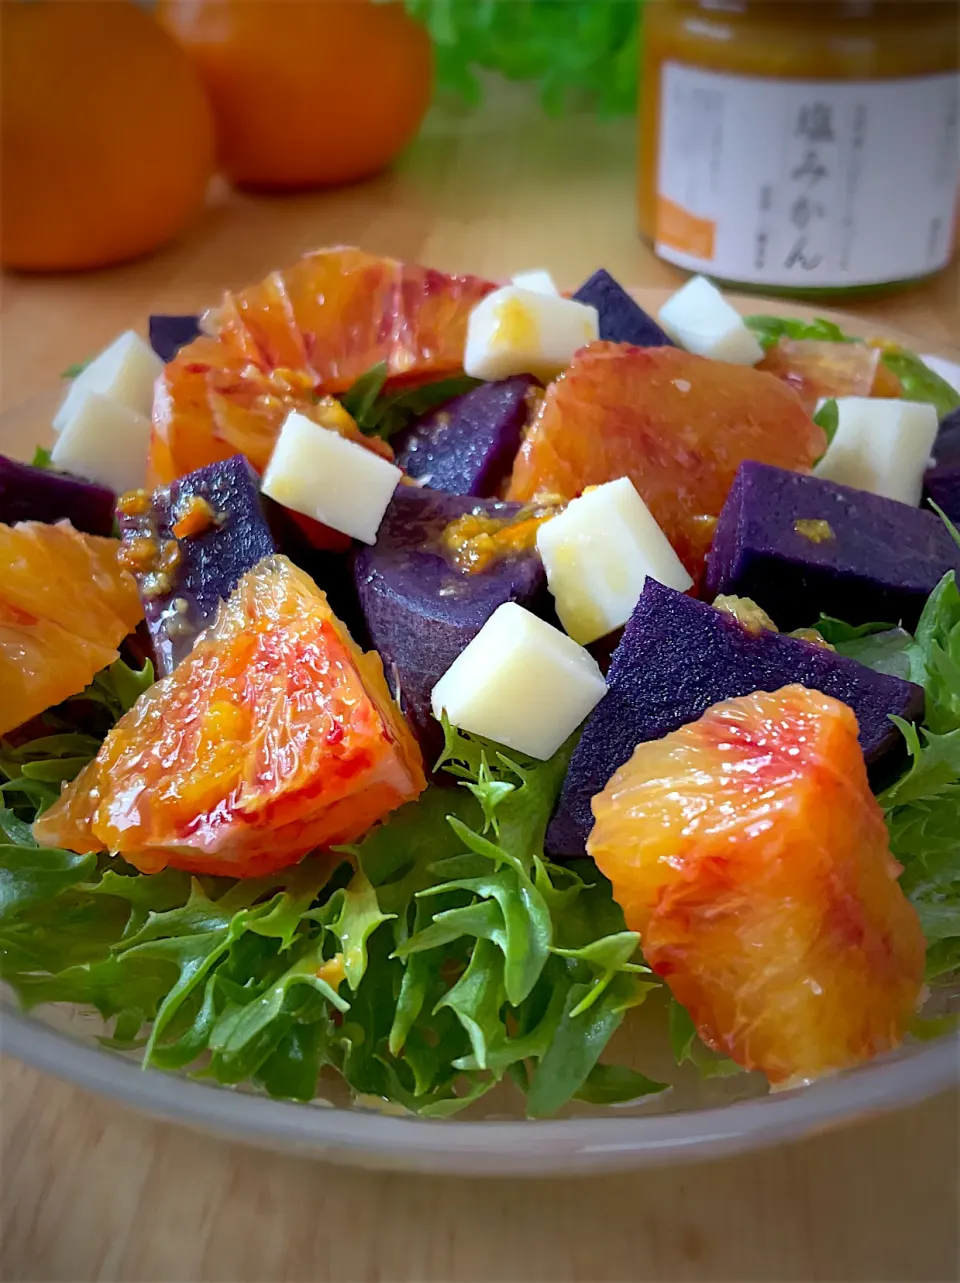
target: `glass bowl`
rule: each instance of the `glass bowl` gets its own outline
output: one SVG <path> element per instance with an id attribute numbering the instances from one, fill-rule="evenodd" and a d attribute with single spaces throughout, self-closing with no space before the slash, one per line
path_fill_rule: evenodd
<path id="1" fill-rule="evenodd" d="M 909 1042 L 895 1053 L 806 1087 L 766 1094 L 757 1074 L 705 1081 L 689 1065 L 677 1073 L 664 1046 L 653 1047 L 643 1039 L 644 1023 L 662 1017 L 656 997 L 642 1008 L 616 1051 L 623 1055 L 640 1045 L 644 1071 L 670 1078 L 672 1089 L 638 1104 L 601 1109 L 572 1105 L 557 1119 L 526 1121 L 508 1088 L 492 1092 L 472 1114 L 455 1120 L 431 1121 L 410 1117 L 371 1101 L 351 1101 L 339 1083 L 320 1080 L 321 1097 L 309 1105 L 276 1101 L 250 1091 L 210 1085 L 181 1074 L 142 1070 L 133 1056 L 103 1048 L 96 1039 L 103 1031 L 98 1016 L 64 1005 L 42 1007 L 28 1015 L 19 1012 L 10 993 L 0 995 L 0 1050 L 35 1067 L 155 1117 L 258 1146 L 371 1168 L 475 1175 L 572 1174 L 690 1162 L 794 1140 L 917 1103 L 960 1082 L 960 1035 L 947 1035 L 928 1042 Z M 61 393 L 57 389 L 0 416 L 0 451 L 29 459 L 36 444 L 48 443 L 51 414 Z M 811 316 L 809 308 L 746 298 L 736 300 L 740 310 Z M 825 312 L 852 334 L 873 332 L 863 319 Z M 957 1005 L 960 987 L 937 991 L 937 1011 Z M 641 304 L 656 309 L 666 291 L 636 291 Z M 884 335 L 916 347 L 916 342 L 883 326 Z M 941 352 L 947 359 L 960 360 L 960 353 Z"/>

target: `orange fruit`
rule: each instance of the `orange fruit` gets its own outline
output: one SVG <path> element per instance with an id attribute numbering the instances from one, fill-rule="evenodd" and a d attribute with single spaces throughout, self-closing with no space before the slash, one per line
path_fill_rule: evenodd
<path id="1" fill-rule="evenodd" d="M 34 826 L 38 841 L 77 851 L 105 849 L 120 855 L 144 873 L 169 865 L 198 873 L 251 877 L 295 863 L 313 849 L 356 840 L 394 808 L 416 797 L 426 787 L 419 748 L 391 699 L 378 655 L 361 653 L 310 578 L 283 557 L 269 557 L 242 578 L 214 626 L 170 675 L 151 688 L 110 732 L 97 757 Z"/>
<path id="2" fill-rule="evenodd" d="M 526 502 L 538 496 L 577 497 L 585 487 L 629 476 L 694 579 L 699 579 L 717 518 L 742 460 L 749 459 L 789 469 L 806 470 L 826 451 L 823 430 L 813 423 L 796 394 L 769 374 L 696 356 L 668 347 L 643 349 L 624 344 L 597 341 L 578 351 L 566 372 L 550 386 L 517 457 L 507 493 L 508 499 Z"/>
<path id="3" fill-rule="evenodd" d="M 468 312 L 494 285 L 478 278 L 452 276 L 344 247 L 307 253 L 297 264 L 235 294 L 227 293 L 221 306 L 206 317 L 207 333 L 182 349 L 157 380 L 148 484 L 164 484 L 196 468 L 242 451 L 257 471 L 264 470 L 283 420 L 294 409 L 391 459 L 392 451 L 384 441 L 364 436 L 346 414 L 317 399 L 322 394 L 344 392 L 365 370 L 384 361 L 394 379 L 414 381 L 451 374 L 462 368 Z"/>
<path id="4" fill-rule="evenodd" d="M 797 1082 L 851 1066 L 898 1045 L 919 1001 L 926 946 L 916 914 L 900 889 L 881 810 L 869 788 L 854 715 L 847 705 L 796 684 L 771 694 L 761 692 L 714 705 L 699 721 L 639 747 L 592 803 L 596 822 L 587 845 L 599 868 L 609 877 L 629 927 L 640 932 L 645 959 L 690 1013 L 704 1041 L 748 1069 L 760 1069 L 772 1083 Z"/>
<path id="5" fill-rule="evenodd" d="M 13 526 L 0 524 L 0 670 L 0 735 L 84 689 L 98 672 L 118 658 L 117 647 L 144 616 L 133 576 L 117 563 L 118 541 L 79 533 L 67 523 L 51 525 L 27 521 Z"/>
<path id="6" fill-rule="evenodd" d="M 880 350 L 865 344 L 815 340 L 799 340 L 781 338 L 768 351 L 763 359 L 755 368 L 773 374 L 795 390 L 810 413 L 814 412 L 820 399 L 852 396 L 867 397 L 900 397 L 903 393 L 902 385 L 896 375 L 882 362 Z"/>
<path id="7" fill-rule="evenodd" d="M 202 204 L 213 159 L 213 128 L 202 85 L 180 46 L 133 0 L 2 0 L 0 7 L 0 181 L 3 193 L 3 218 L 0 227 L 0 260 L 8 267 L 32 270 L 67 270 L 102 267 L 150 252 L 175 237 Z"/>
<path id="8" fill-rule="evenodd" d="M 237 184 L 264 189 L 302 189 L 350 182 L 379 171 L 415 136 L 428 106 L 432 90 L 432 45 L 425 29 L 407 15 L 401 3 L 375 3 L 363 0 L 160 0 L 159 18 L 184 46 L 205 83 L 216 119 L 219 160 L 226 174 Z"/>

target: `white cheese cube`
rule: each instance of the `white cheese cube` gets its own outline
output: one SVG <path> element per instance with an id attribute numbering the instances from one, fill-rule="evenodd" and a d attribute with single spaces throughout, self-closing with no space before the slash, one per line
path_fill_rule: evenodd
<path id="1" fill-rule="evenodd" d="M 56 468 L 104 485 L 118 494 L 144 486 L 150 441 L 150 419 L 127 406 L 89 390 L 78 401 L 56 439 L 51 452 L 51 462 Z"/>
<path id="2" fill-rule="evenodd" d="M 148 418 L 152 412 L 154 384 L 163 367 L 163 362 L 146 342 L 131 330 L 123 333 L 96 357 L 73 381 L 53 421 L 53 429 L 59 433 L 67 425 L 88 392 L 93 392 L 116 402 Z"/>
<path id="3" fill-rule="evenodd" d="M 939 356 L 927 354 L 919 358 L 936 374 L 945 381 L 960 394 L 960 365 Z"/>
<path id="4" fill-rule="evenodd" d="M 560 292 L 549 272 L 543 269 L 536 269 L 514 275 L 511 279 L 513 285 L 526 290 L 550 296 L 560 296 Z"/>
<path id="5" fill-rule="evenodd" d="M 715 286 L 703 276 L 694 276 L 664 304 L 657 315 L 661 326 L 672 339 L 691 353 L 734 364 L 753 366 L 761 360 L 764 354 L 761 346 L 738 313 Z"/>
<path id="6" fill-rule="evenodd" d="M 923 478 L 938 429 L 938 417 L 934 406 L 923 403 L 881 398 L 837 397 L 838 417 L 837 429 L 826 453 L 813 470 L 817 476 L 915 506 L 920 505 Z"/>
<path id="7" fill-rule="evenodd" d="M 548 382 L 568 365 L 577 349 L 598 338 L 598 312 L 593 306 L 511 285 L 494 291 L 475 306 L 469 317 L 464 363 L 464 371 L 473 377 L 493 381 L 524 373 L 533 374 Z"/>
<path id="8" fill-rule="evenodd" d="M 378 529 L 402 474 L 401 470 L 380 456 L 297 412 L 291 412 L 284 423 L 261 482 L 262 492 L 283 506 L 321 522 L 338 531 L 369 544 L 375 543 Z"/>
<path id="9" fill-rule="evenodd" d="M 542 760 L 549 759 L 602 699 L 607 687 L 598 665 L 590 654 L 565 635 L 514 602 L 500 606 L 432 689 L 432 708 L 438 720 L 444 711 L 453 725 Z"/>
<path id="10" fill-rule="evenodd" d="M 694 582 L 628 477 L 596 487 L 570 503 L 563 512 L 539 527 L 537 545 L 560 620 L 571 638 L 585 646 L 626 623 L 639 599 L 648 575 L 665 585 L 684 593 Z"/>

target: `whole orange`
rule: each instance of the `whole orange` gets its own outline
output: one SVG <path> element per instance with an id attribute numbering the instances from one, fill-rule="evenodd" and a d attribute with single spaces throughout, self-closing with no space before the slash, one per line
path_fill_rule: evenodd
<path id="1" fill-rule="evenodd" d="M 428 105 L 432 85 L 432 47 L 426 31 L 397 3 L 374 3 L 369 0 L 159 0 L 159 17 L 184 45 L 203 78 L 215 113 L 220 166 L 236 184 L 267 190 L 295 190 L 345 183 L 370 175 L 385 166 L 416 133 Z"/>
<path id="2" fill-rule="evenodd" d="M 65 270 L 102 267 L 152 251 L 176 235 L 202 202 L 212 163 L 214 132 L 200 80 L 179 46 L 149 14 L 128 0 L 0 0 L 0 179 L 2 194 L 0 260 L 8 267 L 33 270 Z"/>

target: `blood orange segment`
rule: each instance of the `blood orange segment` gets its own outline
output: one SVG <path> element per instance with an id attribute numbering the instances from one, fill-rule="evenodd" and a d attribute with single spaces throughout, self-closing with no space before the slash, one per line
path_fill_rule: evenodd
<path id="1" fill-rule="evenodd" d="M 99 670 L 116 660 L 119 643 L 137 626 L 143 614 L 134 577 L 117 563 L 118 541 L 79 533 L 68 523 L 51 524 L 30 522 L 0 526 L 0 563 L 5 568 L 0 582 L 0 733 L 5 733 L 51 706 L 83 690 Z"/>
<path id="2" fill-rule="evenodd" d="M 112 730 L 97 757 L 34 827 L 39 841 L 75 850 L 108 849 L 147 873 L 170 865 L 195 872 L 247 877 L 295 863 L 311 850 L 355 840 L 391 810 L 418 795 L 426 785 L 418 747 L 391 700 L 378 656 L 360 652 L 311 580 L 284 557 L 267 557 L 243 578 L 215 624 L 169 677 L 156 684 Z"/>
<path id="3" fill-rule="evenodd" d="M 148 485 L 165 484 L 184 473 L 242 451 L 258 471 L 263 471 L 284 418 L 294 409 L 316 419 L 317 394 L 342 394 L 366 369 L 385 361 L 391 378 L 412 381 L 445 376 L 462 368 L 467 319 L 474 305 L 495 286 L 472 276 L 452 276 L 345 247 L 308 253 L 292 267 L 226 298 L 204 321 L 209 332 L 183 348 L 158 381 L 154 410 Z M 389 458 L 393 454 L 384 442 L 364 436 L 355 427 L 344 434 Z"/>
<path id="4" fill-rule="evenodd" d="M 825 434 L 809 417 L 795 393 L 768 374 L 695 356 L 674 348 L 643 348 L 601 341 L 580 349 L 566 373 L 552 384 L 518 455 L 506 497 L 526 502 L 537 496 L 577 497 L 585 487 L 629 476 L 694 579 L 699 577 L 717 518 L 741 462 L 747 458 L 790 469 L 808 470 L 826 449 Z"/>
<path id="5" fill-rule="evenodd" d="M 781 337 L 756 368 L 773 374 L 795 390 L 811 414 L 820 399 L 852 396 L 898 397 L 902 395 L 902 384 L 883 362 L 879 349 L 864 344 L 817 340 L 796 340 Z"/>
<path id="6" fill-rule="evenodd" d="M 919 1001 L 926 947 L 916 914 L 899 887 L 882 813 L 868 786 L 854 714 L 839 701 L 797 685 L 716 704 L 697 721 L 657 741 L 642 744 L 592 803 L 596 821 L 587 848 L 613 885 L 629 926 L 640 933 L 646 960 L 688 1010 L 706 1042 L 748 1069 L 761 1069 L 774 1084 L 800 1081 L 851 1066 L 898 1045 Z"/>

